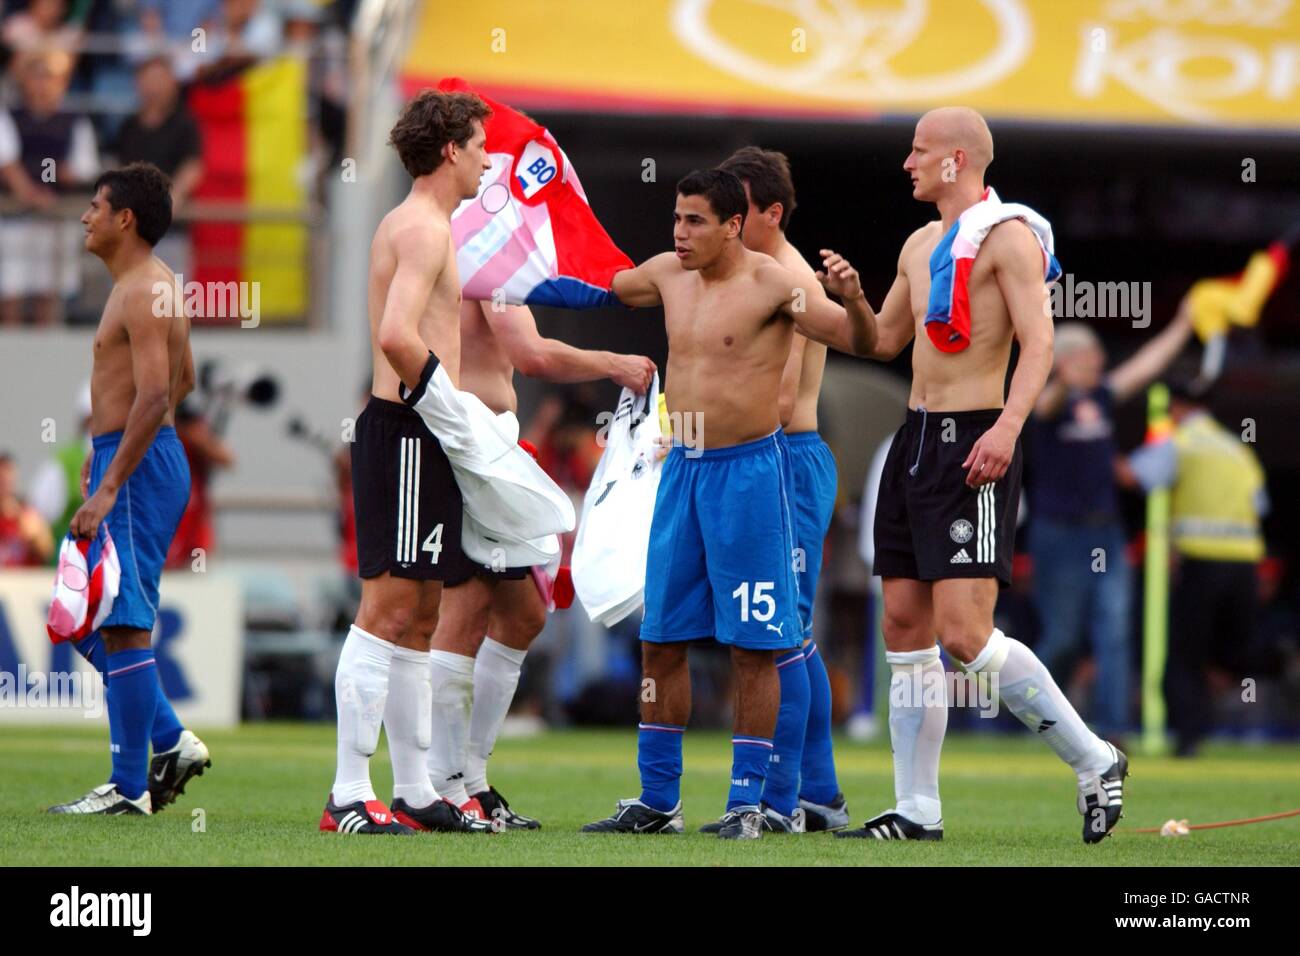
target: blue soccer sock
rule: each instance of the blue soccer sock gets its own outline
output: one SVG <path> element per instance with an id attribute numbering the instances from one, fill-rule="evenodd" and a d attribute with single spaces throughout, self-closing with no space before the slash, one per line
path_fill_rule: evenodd
<path id="1" fill-rule="evenodd" d="M 731 782 L 726 807 L 728 811 L 740 806 L 759 806 L 773 751 L 772 739 L 738 734 L 732 737 L 733 759 Z"/>
<path id="2" fill-rule="evenodd" d="M 153 753 L 161 753 L 174 747 L 181 738 L 181 731 L 185 730 L 185 726 L 175 714 L 175 710 L 159 683 L 159 704 L 153 715 L 153 727 L 149 729 L 149 741 L 153 746 Z M 108 685 L 108 653 L 97 630 L 91 635 L 73 643 L 78 653 L 89 661 L 104 682 L 104 697 L 106 702 L 110 693 Z M 160 673 L 159 682 L 163 679 Z"/>
<path id="3" fill-rule="evenodd" d="M 153 725 L 150 732 L 152 748 L 155 754 L 169 750 L 176 745 L 184 727 L 160 686 Z M 106 668 L 107 655 L 100 633 L 96 631 L 84 639 L 73 644 L 78 653 L 96 668 L 104 682 L 106 696 L 108 692 L 108 682 Z"/>
<path id="4" fill-rule="evenodd" d="M 829 805 L 840 791 L 835 768 L 832 743 L 832 696 L 827 670 L 815 642 L 811 642 L 803 648 L 810 691 L 810 699 L 804 744 L 802 754 L 802 775 L 799 796 L 813 803 Z"/>
<path id="5" fill-rule="evenodd" d="M 112 772 L 109 782 L 117 784 L 121 792 L 130 799 L 136 799 L 146 791 L 150 732 L 161 692 L 158 681 L 153 649 L 126 650 L 106 656 L 108 680 L 108 706 L 112 752 Z"/>
<path id="6" fill-rule="evenodd" d="M 809 710 L 809 681 L 802 648 L 796 648 L 777 657 L 775 661 L 780 683 L 780 703 L 773 742 L 773 748 L 762 801 L 788 817 L 797 807 L 802 757 Z"/>
<path id="7" fill-rule="evenodd" d="M 680 800 L 680 780 L 683 766 L 682 753 L 682 744 L 685 726 L 643 722 L 639 724 L 638 745 L 638 763 L 642 785 L 641 802 L 658 811 L 667 812 L 675 808 Z"/>

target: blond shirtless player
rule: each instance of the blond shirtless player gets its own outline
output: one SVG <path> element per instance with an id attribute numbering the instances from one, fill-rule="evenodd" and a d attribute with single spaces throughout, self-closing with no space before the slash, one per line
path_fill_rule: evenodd
<path id="1" fill-rule="evenodd" d="M 984 173 L 993 157 L 992 137 L 981 115 L 966 108 L 944 108 L 927 113 L 919 120 L 904 168 L 911 178 L 914 198 L 936 205 L 940 218 L 913 233 L 902 248 L 895 280 L 878 315 L 879 338 L 872 356 L 889 361 L 914 339 L 913 378 L 906 421 L 895 435 L 883 470 L 875 520 L 875 573 L 882 577 L 884 601 L 883 632 L 892 676 L 889 720 L 895 768 L 896 806 L 857 829 L 836 835 L 882 839 L 942 839 L 938 767 L 948 707 L 924 705 L 933 699 L 921 687 L 943 676 L 936 640 L 969 671 L 987 677 L 1006 706 L 1077 773 L 1084 842 L 1101 841 L 1119 820 L 1127 759 L 1088 729 L 1031 649 L 993 626 L 993 613 L 999 587 L 1009 585 L 1021 475 L 1020 433 L 1052 368 L 1053 328 L 1047 297 L 1044 250 L 1027 224 L 1013 218 L 994 226 L 979 248 L 968 282 L 972 333 L 967 348 L 941 352 L 926 331 L 932 252 L 965 211 L 984 198 Z M 1020 344 L 1019 358 L 1004 402 L 1004 388 L 1013 338 Z"/>
<path id="2" fill-rule="evenodd" d="M 82 469 L 82 492 L 87 498 L 69 523 L 72 536 L 96 540 L 111 537 L 121 565 L 120 591 L 100 629 L 76 643 L 77 650 L 98 669 L 108 690 L 112 772 L 109 780 L 78 800 L 49 808 L 56 814 L 148 815 L 172 802 L 190 779 L 211 764 L 206 746 L 191 732 L 183 728 L 160 686 L 151 640 L 157 613 L 162 565 L 190 494 L 190 475 L 186 456 L 173 426 L 176 406 L 194 386 L 194 368 L 189 343 L 189 324 L 174 274 L 152 252 L 171 224 L 170 182 L 154 165 L 138 163 L 101 175 L 83 221 L 86 248 L 104 262 L 114 281 L 95 336 L 91 388 L 93 450 Z"/>
<path id="3" fill-rule="evenodd" d="M 587 832 L 676 833 L 683 829 L 680 789 L 682 736 L 691 711 L 687 642 L 710 637 L 730 646 L 736 690 L 731 787 L 719 837 L 756 839 L 765 827 L 789 832 L 795 820 L 759 806 L 772 751 L 779 699 L 775 654 L 802 646 L 795 573 L 789 454 L 780 426 L 779 389 L 794 330 L 846 352 L 868 355 L 876 345 L 875 321 L 851 265 L 826 249 L 824 287 L 843 297 L 844 308 L 815 293 L 807 276 L 798 276 L 768 256 L 746 249 L 740 237 L 747 206 L 743 184 L 730 172 L 709 170 L 691 173 L 677 184 L 673 250 L 614 276 L 613 291 L 626 305 L 663 305 L 669 346 L 666 392 L 670 418 L 689 421 L 699 444 L 688 453 L 677 443 L 664 462 L 652 524 L 642 629 L 644 693 L 638 747 L 642 787 L 640 798 L 620 801 L 612 817 L 584 826 Z"/>
<path id="4" fill-rule="evenodd" d="M 432 651 L 433 723 L 429 761 L 430 779 L 444 797 L 459 806 L 466 815 L 498 820 L 506 828 L 536 829 L 540 822 L 511 810 L 509 803 L 487 782 L 487 762 L 512 701 L 528 646 L 544 627 L 547 611 L 528 568 L 491 569 L 465 561 L 456 573 L 444 579 L 444 594 Z M 466 301 L 460 306 L 461 389 L 473 393 L 495 413 L 518 410 L 513 380 L 515 371 L 550 382 L 573 383 L 607 378 L 642 394 L 648 389 L 655 370 L 654 362 L 643 356 L 579 349 L 539 334 L 532 312 L 525 306 L 496 307 L 486 302 Z"/>
<path id="5" fill-rule="evenodd" d="M 341 651 L 335 680 L 338 720 L 337 771 L 319 829 L 339 833 L 406 835 L 418 830 L 480 832 L 491 830 L 485 822 L 466 818 L 457 807 L 441 798 L 430 781 L 427 767 L 430 721 L 430 640 L 437 621 L 443 580 L 461 567 L 462 496 L 444 451 L 414 409 L 440 362 L 454 385 L 459 382 L 461 350 L 459 320 L 461 294 L 449 217 L 461 201 L 475 196 L 482 173 L 490 168 L 483 125 L 491 111 L 475 94 L 424 91 L 407 103 L 389 138 L 413 182 L 407 197 L 382 220 L 372 241 L 367 287 L 373 366 L 372 396 L 357 421 L 351 453 L 361 599 L 358 614 Z M 376 798 L 367 762 L 377 746 L 381 723 L 386 730 L 394 777 L 392 810 Z"/>

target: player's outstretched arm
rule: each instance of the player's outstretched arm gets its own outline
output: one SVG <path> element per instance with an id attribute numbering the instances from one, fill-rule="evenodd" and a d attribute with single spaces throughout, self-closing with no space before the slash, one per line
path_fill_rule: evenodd
<path id="1" fill-rule="evenodd" d="M 563 384 L 609 379 L 642 394 L 649 388 L 655 369 L 654 363 L 645 356 L 619 354 L 605 351 L 579 349 L 557 339 L 541 337 L 531 310 L 527 306 L 507 305 L 499 310 L 484 301 L 480 306 L 490 328 L 514 367 L 526 376 Z"/>
<path id="2" fill-rule="evenodd" d="M 667 267 L 678 267 L 672 253 L 661 253 L 630 269 L 623 270 L 615 274 L 610 287 L 617 298 L 625 305 L 631 307 L 653 307 L 662 304 L 657 279 Z"/>
<path id="3" fill-rule="evenodd" d="M 152 282 L 138 281 L 123 288 L 121 307 L 130 350 L 135 397 L 128 414 L 122 438 L 97 490 L 75 513 L 69 530 L 78 537 L 93 538 L 105 516 L 111 511 L 121 486 L 125 483 L 144 456 L 172 405 L 168 337 L 173 319 L 170 315 L 155 316 Z"/>
<path id="4" fill-rule="evenodd" d="M 822 250 L 826 271 L 816 273 L 816 278 L 827 291 L 841 297 L 845 305 L 840 306 L 823 296 L 811 294 L 806 282 L 779 265 L 765 266 L 760 270 L 763 282 L 776 284 L 781 294 L 780 310 L 793 320 L 797 329 L 809 338 L 842 352 L 865 357 L 871 353 L 876 339 L 875 316 L 862 291 L 856 270 L 842 257 L 828 250 Z"/>
<path id="5" fill-rule="evenodd" d="M 1007 307 L 1020 352 L 1002 412 L 993 426 L 977 439 L 962 467 L 967 469 L 967 485 L 974 487 L 999 480 L 1009 467 L 1021 429 L 1033 410 L 1051 370 L 1053 359 L 1053 325 L 1043 273 L 1043 254 L 1032 232 L 1021 222 L 1013 220 L 994 227 L 980 252 L 991 255 L 996 280 Z"/>
<path id="6" fill-rule="evenodd" d="M 419 321 L 427 306 L 437 279 L 446 267 L 450 245 L 446 228 L 436 223 L 405 226 L 392 236 L 396 266 L 387 294 L 378 332 L 378 344 L 386 359 L 408 389 L 417 389 L 428 358 L 429 348 L 419 334 Z"/>

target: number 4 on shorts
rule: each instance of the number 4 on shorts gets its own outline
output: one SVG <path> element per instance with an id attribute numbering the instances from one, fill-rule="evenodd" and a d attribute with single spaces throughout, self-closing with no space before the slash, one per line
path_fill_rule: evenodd
<path id="1" fill-rule="evenodd" d="M 753 583 L 752 594 L 752 602 L 754 606 L 752 614 L 754 620 L 761 622 L 770 621 L 775 613 L 775 602 L 773 597 L 766 592 L 774 589 L 774 581 L 761 581 Z M 741 604 L 741 621 L 746 622 L 750 620 L 751 610 L 751 594 L 748 582 L 742 582 L 736 590 L 732 592 L 731 596 L 740 598 Z M 759 611 L 759 605 L 766 605 L 766 611 Z"/>
<path id="2" fill-rule="evenodd" d="M 431 532 L 429 536 L 425 539 L 420 550 L 432 553 L 432 563 L 436 564 L 442 548 L 441 538 L 444 525 L 440 522 Z"/>

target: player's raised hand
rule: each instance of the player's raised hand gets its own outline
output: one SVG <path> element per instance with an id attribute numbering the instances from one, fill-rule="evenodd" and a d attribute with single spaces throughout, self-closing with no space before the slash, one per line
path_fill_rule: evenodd
<path id="1" fill-rule="evenodd" d="M 654 362 L 647 357 L 636 355 L 614 355 L 614 371 L 610 377 L 618 385 L 631 389 L 638 394 L 643 394 L 648 391 L 656 369 Z"/>
<path id="2" fill-rule="evenodd" d="M 817 271 L 816 276 L 826 290 L 843 298 L 853 298 L 861 294 L 862 290 L 857 270 L 842 256 L 829 249 L 823 249 L 819 251 L 823 258 L 824 271 Z"/>

